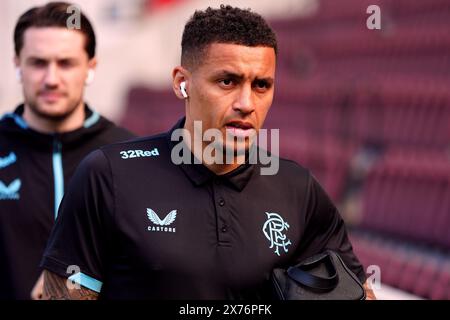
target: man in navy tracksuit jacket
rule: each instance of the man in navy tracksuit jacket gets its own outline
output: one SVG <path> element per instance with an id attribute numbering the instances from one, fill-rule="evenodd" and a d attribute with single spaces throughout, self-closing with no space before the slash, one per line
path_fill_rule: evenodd
<path id="1" fill-rule="evenodd" d="M 66 26 L 68 3 L 51 3 L 44 6 L 31 9 L 19 18 L 14 33 L 17 75 L 23 87 L 24 102 L 14 112 L 3 115 L 0 121 L 0 299 L 28 299 L 36 282 L 37 299 L 42 285 L 37 281 L 41 272 L 39 263 L 55 220 L 60 202 L 70 179 L 82 158 L 92 151 L 103 145 L 132 138 L 132 134 L 109 121 L 88 107 L 83 98 L 85 84 L 91 83 L 96 62 L 95 53 L 95 36 L 88 20 L 82 14 L 81 29 L 70 30 Z"/>

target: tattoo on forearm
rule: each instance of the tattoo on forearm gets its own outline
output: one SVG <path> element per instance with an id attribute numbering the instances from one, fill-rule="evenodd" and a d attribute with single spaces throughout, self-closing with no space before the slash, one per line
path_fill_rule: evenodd
<path id="1" fill-rule="evenodd" d="M 366 300 L 377 300 L 376 296 L 375 296 L 374 292 L 370 287 L 367 282 L 365 283 L 363 284 L 365 285 L 363 285 L 366 292 Z"/>
<path id="2" fill-rule="evenodd" d="M 88 289 L 81 286 L 78 288 L 73 289 L 69 289 L 66 284 L 67 280 L 66 279 L 48 271 L 44 271 L 44 299 L 51 300 L 98 300 L 98 293 Z"/>

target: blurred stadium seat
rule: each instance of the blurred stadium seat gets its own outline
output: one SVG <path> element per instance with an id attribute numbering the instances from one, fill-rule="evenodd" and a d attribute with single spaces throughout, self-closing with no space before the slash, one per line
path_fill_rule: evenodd
<path id="1" fill-rule="evenodd" d="M 184 105 L 176 97 L 172 91 L 164 90 L 156 90 L 138 85 L 135 85 L 128 93 L 126 110 L 121 122 L 122 126 L 132 129 L 137 135 L 150 135 L 166 131 L 174 125 L 177 119 L 181 118 L 184 114 Z"/>

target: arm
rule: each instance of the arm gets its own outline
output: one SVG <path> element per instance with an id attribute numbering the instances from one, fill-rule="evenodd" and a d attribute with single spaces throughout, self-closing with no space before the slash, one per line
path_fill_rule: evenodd
<path id="1" fill-rule="evenodd" d="M 67 279 L 49 271 L 45 270 L 43 274 L 44 276 L 43 300 L 98 300 L 98 293 L 82 286 L 78 288 L 69 289 L 67 285 Z"/>
<path id="2" fill-rule="evenodd" d="M 109 164 L 101 151 L 95 151 L 82 161 L 72 178 L 60 206 L 58 216 L 49 238 L 41 263 L 41 267 L 46 270 L 44 274 L 44 299 L 91 299 L 96 298 L 101 289 L 106 260 L 105 253 L 112 238 L 112 227 L 111 215 L 112 184 L 109 173 Z M 66 278 L 76 275 L 71 273 L 79 273 L 81 277 L 74 277 L 73 281 Z M 77 267 L 77 270 L 72 270 L 71 267 Z M 81 283 L 81 287 L 73 282 Z M 77 266 L 84 266 L 82 270 Z"/>
<path id="3" fill-rule="evenodd" d="M 44 279 L 43 272 L 42 272 L 32 290 L 31 295 L 31 299 L 34 300 L 41 300 L 43 295 L 43 285 Z"/>
<path id="4" fill-rule="evenodd" d="M 366 294 L 366 300 L 377 300 L 372 288 L 370 286 L 368 282 L 369 281 L 366 281 L 363 286 L 365 290 Z"/>
<path id="5" fill-rule="evenodd" d="M 347 267 L 357 276 L 361 283 L 367 283 L 367 278 L 363 267 L 353 251 L 353 248 L 348 237 L 345 223 L 336 207 L 328 196 L 324 190 L 313 176 L 309 175 L 308 187 L 304 202 L 306 215 L 304 232 L 301 244 L 299 250 L 300 256 L 297 260 L 301 261 L 317 253 L 327 249 L 336 251 L 340 256 Z M 371 297 L 373 293 L 369 293 Z"/>

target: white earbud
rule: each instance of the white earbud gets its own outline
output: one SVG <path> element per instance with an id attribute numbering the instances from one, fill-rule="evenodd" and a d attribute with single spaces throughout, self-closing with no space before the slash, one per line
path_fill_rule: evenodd
<path id="1" fill-rule="evenodd" d="M 20 68 L 18 67 L 16 67 L 15 72 L 17 81 L 20 83 L 22 82 L 22 73 Z"/>
<path id="2" fill-rule="evenodd" d="M 86 85 L 90 85 L 93 81 L 95 76 L 95 72 L 94 69 L 89 69 L 88 72 L 88 74 L 86 78 L 85 83 Z"/>
<path id="3" fill-rule="evenodd" d="M 186 82 L 184 81 L 180 83 L 180 89 L 181 93 L 184 98 L 188 98 L 188 95 L 186 91 Z"/>

